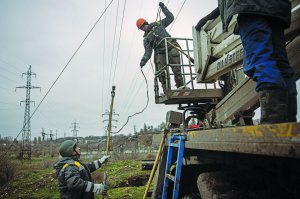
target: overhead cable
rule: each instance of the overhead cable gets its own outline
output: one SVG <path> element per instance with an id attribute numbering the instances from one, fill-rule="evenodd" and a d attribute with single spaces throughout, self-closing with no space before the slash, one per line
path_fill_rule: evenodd
<path id="1" fill-rule="evenodd" d="M 141 71 L 144 77 L 147 88 L 147 93 L 146 91 L 147 95 L 147 101 L 145 107 L 140 111 L 133 114 L 129 116 L 128 116 L 127 120 L 123 126 L 116 132 L 112 133 L 114 134 L 117 134 L 118 133 L 126 126 L 129 121 L 130 118 L 136 115 L 143 113 L 144 111 L 148 106 L 149 102 L 149 98 L 148 85 L 147 79 L 145 75 L 142 70 L 141 68 Z"/>
<path id="2" fill-rule="evenodd" d="M 110 71 L 109 76 L 109 82 L 108 86 L 107 93 L 110 93 L 109 89 L 111 86 L 110 87 L 111 83 L 112 75 L 111 76 L 113 66 L 114 50 L 115 45 L 116 33 L 118 18 L 118 17 L 119 1 L 120 0 L 118 0 L 117 9 L 116 19 L 114 31 L 113 43 L 112 48 L 111 63 Z M 107 94 L 106 106 L 107 108 L 107 104 L 109 100 L 109 96 L 111 95 Z"/>
<path id="3" fill-rule="evenodd" d="M 113 85 L 115 81 L 115 74 L 117 65 L 119 50 L 120 43 L 122 32 L 123 22 L 124 16 L 126 5 L 126 0 L 125 0 L 124 5 L 122 16 L 121 28 L 120 29 L 119 37 L 117 50 L 116 59 L 114 70 L 113 79 Z"/>
<path id="4" fill-rule="evenodd" d="M 114 0 L 111 0 L 109 4 L 104 10 L 100 16 L 92 27 L 84 38 L 83 40 L 75 51 L 61 71 L 58 76 L 52 84 L 42 99 L 34 110 L 29 119 L 30 120 L 34 115 L 40 106 L 52 89 L 67 67 L 70 63 L 79 50 L 82 46 L 83 44 L 89 36 L 104 14 L 110 6 Z M 11 147 L 14 143 L 21 133 L 25 125 L 26 127 L 27 123 L 28 122 L 25 122 L 22 128 L 14 140 L 5 152 L 5 153 L 2 157 L 1 161 L 6 156 L 8 151 L 9 151 Z"/>
<path id="5" fill-rule="evenodd" d="M 131 100 L 127 103 L 126 108 L 127 106 L 126 113 L 125 115 L 127 115 L 128 110 L 129 111 L 136 99 L 136 98 L 138 95 L 142 87 L 142 84 L 136 84 L 134 85 L 139 85 L 135 91 L 136 92 L 132 91 Z M 150 71 L 150 67 L 146 73 L 146 75 L 148 75 Z M 147 85 L 147 89 L 148 91 L 148 87 Z"/>
<path id="6" fill-rule="evenodd" d="M 130 92 L 133 92 L 134 89 L 136 84 L 137 79 L 139 72 L 139 67 L 137 67 L 134 73 L 130 73 L 135 75 L 132 76 L 132 77 L 131 81 L 129 85 L 129 87 L 127 87 Z M 130 46 L 132 46 L 133 42 L 133 41 L 136 37 L 136 32 L 137 34 L 138 29 L 133 29 L 132 35 L 130 43 L 129 47 Z M 129 61 L 131 57 L 133 48 L 130 48 L 128 53 L 130 54 L 125 58 L 127 58 L 126 63 L 123 65 L 127 66 Z M 140 16 L 144 1 L 145 0 L 141 0 L 143 1 L 140 1 L 140 5 L 139 7 L 138 14 L 136 15 Z M 123 105 L 119 106 L 122 107 L 128 107 L 128 101 L 123 100 Z M 128 115 L 127 112 L 127 110 L 123 109 L 122 113 L 119 114 L 121 115 Z M 129 70 L 125 70 L 124 76 L 127 77 L 127 74 Z M 123 113 L 125 114 L 122 114 Z"/>
<path id="7" fill-rule="evenodd" d="M 187 0 L 184 0 L 184 1 L 176 17 L 175 18 L 175 19 L 172 24 L 169 30 L 169 32 L 170 32 L 178 17 L 186 1 Z"/>
<path id="8" fill-rule="evenodd" d="M 104 31 L 103 42 L 103 46 L 102 61 L 102 87 L 101 85 L 102 91 L 102 99 L 101 103 L 102 107 L 101 108 L 101 112 L 104 112 L 104 85 L 103 87 L 105 80 L 104 82 L 105 75 L 104 77 L 105 71 L 105 52 L 106 48 L 105 50 L 106 33 L 106 12 L 104 15 L 104 26 L 103 33 Z M 106 7 L 106 0 L 105 1 L 105 6 L 103 7 Z"/>

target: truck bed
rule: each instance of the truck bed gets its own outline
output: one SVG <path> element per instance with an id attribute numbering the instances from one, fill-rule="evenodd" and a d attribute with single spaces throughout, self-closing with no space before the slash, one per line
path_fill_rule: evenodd
<path id="1" fill-rule="evenodd" d="M 188 134 L 188 139 L 185 146 L 186 148 L 219 151 L 230 152 L 247 153 L 252 154 L 285 157 L 300 158 L 300 123 L 280 123 L 282 124 L 262 125 L 258 125 L 239 127 L 208 130 L 196 131 L 190 131 Z"/>
<path id="2" fill-rule="evenodd" d="M 219 129 L 201 130 L 189 130 L 187 133 L 187 140 L 185 143 L 185 148 L 190 149 L 225 152 L 230 152 L 250 154 L 263 155 L 281 157 L 300 158 L 300 123 L 280 123 L 282 124 L 262 125 L 257 125 L 237 127 L 232 127 Z M 162 135 L 155 135 L 153 139 L 153 144 L 157 144 L 160 142 Z M 168 144 L 168 137 L 166 143 L 166 147 Z"/>

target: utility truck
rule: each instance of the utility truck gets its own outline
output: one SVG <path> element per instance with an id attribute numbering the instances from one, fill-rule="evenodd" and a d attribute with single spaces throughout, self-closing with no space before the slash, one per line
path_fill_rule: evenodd
<path id="1" fill-rule="evenodd" d="M 186 88 L 180 89 L 175 89 L 169 62 L 162 70 L 156 72 L 154 81 L 155 99 L 156 104 L 178 105 L 178 111 L 168 111 L 166 122 L 168 126 L 163 135 L 163 141 L 160 142 L 162 135 L 158 135 L 153 138 L 153 143 L 161 143 L 160 148 L 154 167 L 154 185 L 151 198 L 200 198 L 204 199 L 213 198 L 300 198 L 300 123 L 284 123 L 269 125 L 261 125 L 253 120 L 255 111 L 259 106 L 258 96 L 255 90 L 255 82 L 245 76 L 242 69 L 243 65 L 243 49 L 239 35 L 233 35 L 233 29 L 236 23 L 236 18 L 232 20 L 227 32 L 223 33 L 220 16 L 217 9 L 201 20 L 193 29 L 193 39 L 176 38 L 181 47 L 181 66 Z M 290 63 L 294 70 L 298 80 L 300 75 L 300 0 L 293 0 L 292 5 L 292 23 L 290 28 L 285 31 L 286 39 L 286 47 Z M 164 73 L 166 77 L 168 90 L 163 94 L 158 79 Z M 189 124 L 193 119 L 202 122 L 192 128 Z M 166 45 L 170 38 L 165 38 Z M 168 56 L 168 49 L 165 54 Z"/>

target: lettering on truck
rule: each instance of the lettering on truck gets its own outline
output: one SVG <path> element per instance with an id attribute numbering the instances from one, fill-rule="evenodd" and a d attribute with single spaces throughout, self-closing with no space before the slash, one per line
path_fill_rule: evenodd
<path id="1" fill-rule="evenodd" d="M 231 53 L 229 53 L 225 56 L 223 56 L 223 58 L 219 61 L 217 63 L 217 70 L 220 70 L 230 65 L 239 61 L 243 58 L 243 48 L 241 48 Z"/>

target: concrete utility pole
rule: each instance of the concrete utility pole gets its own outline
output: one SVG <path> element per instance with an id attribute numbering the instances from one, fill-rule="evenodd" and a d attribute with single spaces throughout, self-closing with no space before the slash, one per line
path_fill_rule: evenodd
<path id="1" fill-rule="evenodd" d="M 76 128 L 81 128 L 77 126 L 78 124 L 76 121 L 76 120 L 71 124 L 74 126 L 70 127 L 74 129 L 70 130 L 73 132 L 73 137 L 77 139 L 77 135 L 78 129 Z"/>
<path id="2" fill-rule="evenodd" d="M 114 113 L 113 112 L 113 107 L 115 92 L 115 86 L 112 86 L 111 96 L 111 100 L 110 109 L 109 113 L 102 114 L 102 116 L 105 115 L 109 115 L 107 130 L 107 141 L 106 154 L 108 154 L 111 148 L 110 147 L 110 143 L 111 137 L 110 137 L 112 125 L 112 121 L 116 121 L 118 120 L 113 120 L 112 117 L 114 115 L 119 115 Z M 108 120 L 103 120 L 103 122 L 104 122 Z"/>
<path id="3" fill-rule="evenodd" d="M 30 100 L 30 90 L 33 89 L 39 88 L 40 90 L 40 87 L 32 86 L 31 83 L 31 77 L 33 74 L 36 78 L 36 74 L 32 72 L 31 71 L 31 66 L 30 64 L 28 71 L 24 73 L 22 73 L 22 77 L 25 75 L 27 75 L 27 82 L 26 86 L 15 87 L 18 88 L 25 88 L 26 90 L 26 99 L 20 102 L 20 105 L 23 101 L 25 104 L 25 109 L 23 126 L 22 131 L 22 138 L 20 150 L 20 159 L 26 159 L 31 160 L 31 135 L 30 116 L 30 103 L 35 102 Z"/>

